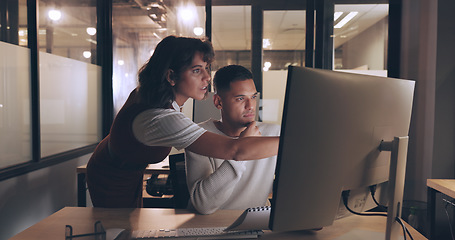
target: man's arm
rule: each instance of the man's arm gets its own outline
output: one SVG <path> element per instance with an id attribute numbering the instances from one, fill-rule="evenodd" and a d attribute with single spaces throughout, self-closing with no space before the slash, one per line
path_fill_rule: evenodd
<path id="1" fill-rule="evenodd" d="M 231 197 L 233 190 L 246 168 L 244 161 L 222 160 L 216 160 L 186 150 L 185 154 L 186 160 L 187 182 L 190 195 L 190 199 L 192 204 L 197 211 L 202 214 L 210 214 L 221 208 Z"/>

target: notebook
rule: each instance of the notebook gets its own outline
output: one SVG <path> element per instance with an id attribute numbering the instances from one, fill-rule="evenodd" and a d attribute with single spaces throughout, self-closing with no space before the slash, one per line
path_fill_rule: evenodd
<path id="1" fill-rule="evenodd" d="M 230 226 L 225 229 L 225 231 L 238 230 L 269 230 L 269 220 L 270 216 L 271 208 L 270 206 L 261 206 L 263 207 L 250 208 L 246 209 Z"/>

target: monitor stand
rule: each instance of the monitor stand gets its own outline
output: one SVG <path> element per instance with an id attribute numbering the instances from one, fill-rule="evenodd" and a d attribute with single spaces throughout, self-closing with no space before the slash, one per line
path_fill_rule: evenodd
<path id="1" fill-rule="evenodd" d="M 380 151 L 391 151 L 388 190 L 388 207 L 386 231 L 385 240 L 398 240 L 400 235 L 401 225 L 396 220 L 396 218 L 401 218 L 403 199 L 404 186 L 405 178 L 407 157 L 408 145 L 408 136 L 403 137 L 394 137 L 393 142 L 382 142 L 380 146 Z"/>
<path id="2" fill-rule="evenodd" d="M 394 137 L 394 140 L 390 142 L 381 142 L 379 149 L 381 151 L 391 151 L 388 190 L 387 194 L 388 202 L 388 207 L 386 229 L 385 233 L 383 232 L 377 232 L 359 229 L 355 229 L 333 240 L 362 240 L 366 239 L 373 240 L 402 240 L 403 238 L 400 234 L 401 230 L 401 226 L 395 219 L 401 217 L 405 176 L 408 144 L 408 136 L 403 137 Z"/>

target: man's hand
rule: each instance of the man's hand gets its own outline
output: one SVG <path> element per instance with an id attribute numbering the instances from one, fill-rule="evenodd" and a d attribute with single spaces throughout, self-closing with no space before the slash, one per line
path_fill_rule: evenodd
<path id="1" fill-rule="evenodd" d="M 253 122 L 251 122 L 247 125 L 245 130 L 241 132 L 239 137 L 256 136 L 261 136 L 261 133 L 256 125 L 255 121 L 254 120 Z"/>

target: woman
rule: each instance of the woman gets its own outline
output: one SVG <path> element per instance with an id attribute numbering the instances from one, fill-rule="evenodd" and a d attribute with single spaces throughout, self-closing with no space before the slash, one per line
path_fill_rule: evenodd
<path id="1" fill-rule="evenodd" d="M 206 96 L 210 81 L 209 66 L 215 56 L 211 43 L 200 39 L 170 36 L 163 39 L 157 46 L 152 57 L 138 72 L 139 86 L 132 92 L 124 105 L 115 118 L 108 136 L 99 143 L 87 165 L 87 182 L 92 202 L 95 207 L 114 207 L 133 208 L 142 206 L 143 173 L 148 163 L 156 163 L 162 161 L 169 153 L 172 146 L 178 149 L 187 148 L 191 151 L 203 155 L 219 158 L 239 160 L 249 160 L 266 158 L 277 154 L 279 137 L 257 137 L 260 133 L 253 121 L 237 140 L 209 132 L 198 126 L 180 112 L 181 106 L 190 98 L 201 100 Z"/>

